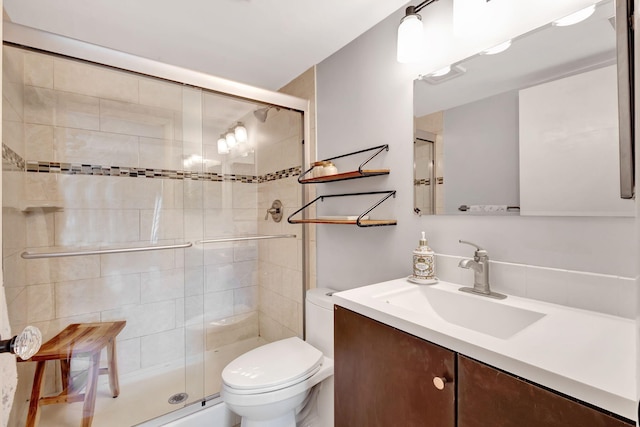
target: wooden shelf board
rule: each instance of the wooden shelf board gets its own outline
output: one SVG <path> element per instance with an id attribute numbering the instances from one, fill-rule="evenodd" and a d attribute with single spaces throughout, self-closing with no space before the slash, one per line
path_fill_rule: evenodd
<path id="1" fill-rule="evenodd" d="M 311 183 L 317 183 L 337 181 L 344 180 L 360 178 L 371 176 L 386 175 L 390 173 L 390 169 L 377 169 L 373 170 L 363 170 L 361 174 L 359 171 L 351 171 L 337 174 L 333 175 L 324 176 L 320 177 L 310 178 L 300 180 L 300 183 L 304 184 Z"/>
<path id="2" fill-rule="evenodd" d="M 300 219 L 298 220 L 291 220 L 290 223 L 295 224 L 336 224 L 353 225 L 357 225 L 357 220 L 342 220 L 308 219 Z M 363 220 L 359 223 L 364 226 L 372 226 L 393 225 L 397 225 L 397 220 Z"/>

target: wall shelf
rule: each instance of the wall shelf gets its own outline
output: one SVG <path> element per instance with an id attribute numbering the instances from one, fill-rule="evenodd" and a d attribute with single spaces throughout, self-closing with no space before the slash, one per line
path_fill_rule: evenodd
<path id="1" fill-rule="evenodd" d="M 325 176 L 308 178 L 303 178 L 315 168 L 313 166 L 307 170 L 298 177 L 298 182 L 302 184 L 310 184 L 331 182 L 362 178 L 372 176 L 387 175 L 390 173 L 389 169 L 362 169 L 365 165 L 383 151 L 389 151 L 389 144 L 385 144 L 383 145 L 374 147 L 346 154 L 325 159 L 322 161 L 328 161 L 351 156 L 371 151 L 375 151 L 376 152 L 363 162 L 360 165 L 357 170 Z"/>
<path id="2" fill-rule="evenodd" d="M 312 178 L 299 179 L 300 184 L 307 184 L 320 183 L 340 181 L 361 178 L 373 176 L 386 175 L 390 173 L 389 169 L 378 169 L 374 170 L 359 170 L 341 173 L 333 175 L 324 176 Z"/>
<path id="3" fill-rule="evenodd" d="M 291 224 L 333 224 L 356 225 L 360 227 L 388 226 L 397 224 L 397 220 L 378 220 L 368 219 L 368 214 L 390 197 L 395 197 L 396 191 L 393 190 L 389 191 L 379 191 L 355 193 L 324 195 L 319 196 L 290 215 L 287 220 Z M 293 219 L 293 217 L 318 201 L 323 201 L 328 198 L 372 195 L 378 194 L 385 195 L 373 205 L 354 219 L 329 219 L 321 217 L 317 218 Z"/>

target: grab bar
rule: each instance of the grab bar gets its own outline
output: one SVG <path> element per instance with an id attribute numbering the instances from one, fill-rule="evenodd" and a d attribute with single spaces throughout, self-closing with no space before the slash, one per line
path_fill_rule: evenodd
<path id="1" fill-rule="evenodd" d="M 294 238 L 298 237 L 294 234 L 284 234 L 282 235 L 272 235 L 250 236 L 235 237 L 223 238 L 217 238 L 211 239 L 201 240 L 194 242 L 197 244 L 215 243 L 230 242 L 240 241 L 257 240 L 273 239 L 284 238 Z"/>
<path id="2" fill-rule="evenodd" d="M 105 249 L 69 252 L 58 252 L 40 253 L 24 252 L 20 255 L 24 259 L 52 258 L 65 257 L 108 254 L 124 253 L 150 251 L 171 249 L 186 248 L 193 246 L 191 242 L 186 243 L 171 245 L 153 246 L 139 247 L 123 248 Z"/>

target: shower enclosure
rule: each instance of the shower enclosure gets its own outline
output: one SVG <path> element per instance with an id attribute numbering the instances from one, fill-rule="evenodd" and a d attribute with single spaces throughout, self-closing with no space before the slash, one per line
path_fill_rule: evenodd
<path id="1" fill-rule="evenodd" d="M 291 336 L 302 336 L 306 241 L 302 227 L 274 221 L 267 211 L 277 198 L 286 214 L 302 206 L 304 197 L 296 179 L 306 158 L 303 141 L 308 130 L 308 101 L 254 88 L 22 28 L 7 25 L 8 40 L 31 48 L 5 42 L 3 49 L 3 270 L 12 330 L 18 331 L 29 324 L 39 327 L 46 341 L 72 323 L 127 321 L 116 342 L 121 396 L 111 399 L 106 376 L 99 378 L 93 426 L 133 425 L 217 396 L 221 386 L 220 371 L 232 358 L 263 343 Z M 19 383 L 10 420 L 12 426 L 26 425 L 35 362 L 19 362 Z M 40 407 L 40 426 L 77 426 L 82 419 L 82 403 L 61 403 Z M 43 396 L 55 395 L 64 388 L 59 362 L 46 362 Z M 70 386 L 82 388 L 88 362 L 80 353 L 71 362 Z"/>

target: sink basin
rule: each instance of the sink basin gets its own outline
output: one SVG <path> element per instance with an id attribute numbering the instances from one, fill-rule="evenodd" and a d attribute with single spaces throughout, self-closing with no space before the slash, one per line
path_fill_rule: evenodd
<path id="1" fill-rule="evenodd" d="M 373 297 L 394 306 L 420 313 L 433 312 L 446 322 L 498 338 L 507 339 L 543 318 L 547 314 L 509 305 L 507 300 L 499 302 L 483 297 L 460 292 L 453 288 L 449 290 L 431 286 L 417 286 L 395 292 L 389 292 Z"/>

